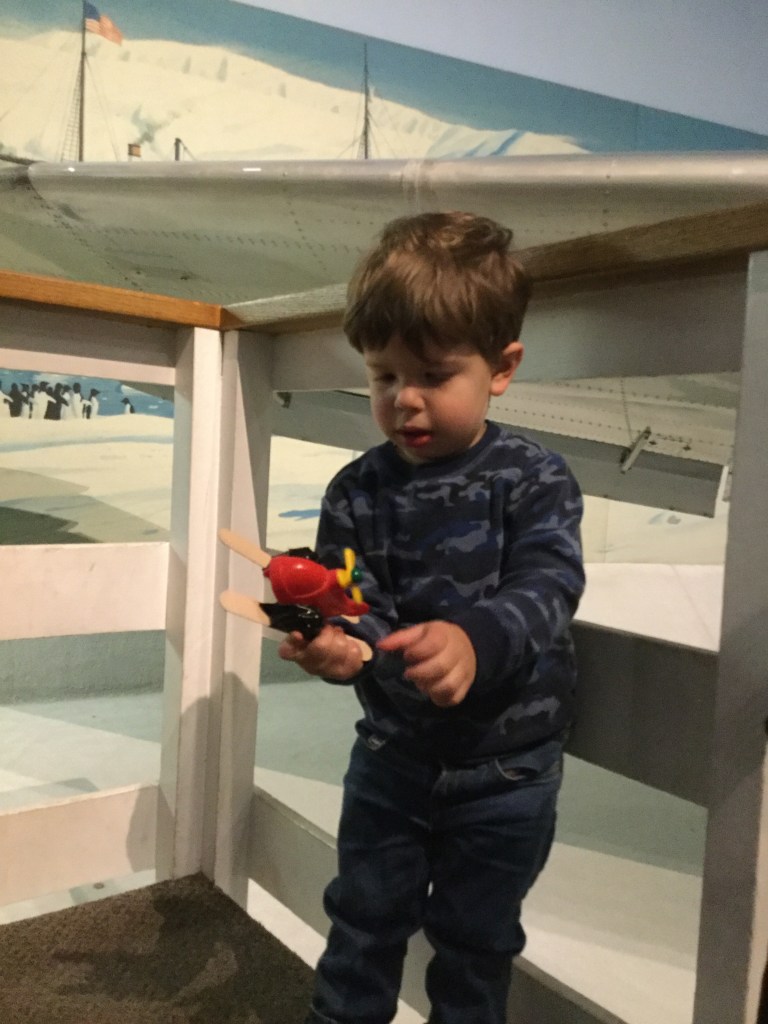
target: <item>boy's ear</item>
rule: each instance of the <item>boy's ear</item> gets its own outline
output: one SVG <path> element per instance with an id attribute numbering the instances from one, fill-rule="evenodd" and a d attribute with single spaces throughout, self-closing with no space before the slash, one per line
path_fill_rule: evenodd
<path id="1" fill-rule="evenodd" d="M 492 376 L 490 394 L 497 397 L 503 394 L 512 380 L 524 354 L 524 346 L 517 340 L 508 344 L 499 356 L 497 367 Z"/>

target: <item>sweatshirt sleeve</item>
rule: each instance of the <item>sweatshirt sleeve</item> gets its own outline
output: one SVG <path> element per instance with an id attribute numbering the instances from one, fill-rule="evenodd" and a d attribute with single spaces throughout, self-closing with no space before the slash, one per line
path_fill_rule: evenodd
<path id="1" fill-rule="evenodd" d="M 545 457 L 528 471 L 519 484 L 510 491 L 504 528 L 505 542 L 501 577 L 494 593 L 452 616 L 451 620 L 464 629 L 474 646 L 477 658 L 476 687 L 493 687 L 547 650 L 567 631 L 584 588 L 584 573 L 580 537 L 580 526 L 583 504 L 579 487 L 562 458 L 548 451 Z"/>
<path id="2" fill-rule="evenodd" d="M 393 596 L 378 580 L 377 573 L 383 571 L 375 551 L 371 551 L 373 532 L 369 527 L 375 515 L 375 510 L 367 494 L 350 491 L 339 478 L 330 483 L 322 502 L 316 545 L 317 557 L 327 568 L 342 565 L 344 548 L 349 547 L 355 552 L 357 566 L 362 572 L 361 588 L 364 600 L 370 605 L 370 610 L 356 624 L 343 619 L 335 619 L 348 634 L 364 640 L 375 650 L 376 641 L 397 628 L 398 618 Z"/>

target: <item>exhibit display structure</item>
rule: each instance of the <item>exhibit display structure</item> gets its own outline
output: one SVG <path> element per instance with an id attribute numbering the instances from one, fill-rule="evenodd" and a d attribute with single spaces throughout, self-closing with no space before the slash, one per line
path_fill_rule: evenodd
<path id="1" fill-rule="evenodd" d="M 8 903 L 130 872 L 154 868 L 161 879 L 204 873 L 242 905 L 252 878 L 319 930 L 325 927 L 319 894 L 334 870 L 333 839 L 253 785 L 260 660 L 252 623 L 224 613 L 217 596 L 227 588 L 260 597 L 264 580 L 257 566 L 229 554 L 216 538 L 221 526 L 258 540 L 266 512 L 270 438 L 281 412 L 274 393 L 363 388 L 362 367 L 340 332 L 340 293 L 291 297 L 237 306 L 236 310 L 107 288 L 0 273 L 0 321 L 4 367 L 113 378 L 174 389 L 174 458 L 170 541 L 134 544 L 9 546 L 0 548 L 3 578 L 15 581 L 0 597 L 0 636 L 10 639 L 157 629 L 166 630 L 163 743 L 159 781 L 0 813 L 0 845 L 6 853 L 0 881 L 0 902 Z M 768 435 L 768 407 L 762 395 L 768 367 L 768 207 L 759 203 L 748 210 L 710 213 L 549 246 L 522 254 L 538 283 L 530 312 L 542 378 L 590 376 L 602 365 L 605 375 L 741 372 L 720 651 L 709 652 L 581 621 L 575 630 L 581 668 L 579 717 L 569 752 L 592 763 L 708 808 L 693 1024 L 754 1024 L 768 945 L 768 914 L 765 789 L 768 540 L 764 528 L 768 473 L 761 440 Z M 525 1019 L 568 1004 L 569 1020 L 634 1023 L 523 959 L 513 987 L 509 1015 Z M 428 948 L 414 941 L 403 996 L 414 1006 L 424 1005 L 418 982 Z"/>

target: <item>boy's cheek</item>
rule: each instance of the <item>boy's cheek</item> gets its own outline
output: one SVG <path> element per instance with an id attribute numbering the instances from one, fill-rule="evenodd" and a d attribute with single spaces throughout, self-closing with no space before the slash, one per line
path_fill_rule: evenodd
<path id="1" fill-rule="evenodd" d="M 376 424 L 385 432 L 390 420 L 389 404 L 384 400 L 371 397 L 371 414 Z"/>

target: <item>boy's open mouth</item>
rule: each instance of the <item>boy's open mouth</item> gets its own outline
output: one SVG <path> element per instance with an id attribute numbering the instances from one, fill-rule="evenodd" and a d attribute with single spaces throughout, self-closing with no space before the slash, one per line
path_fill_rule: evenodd
<path id="1" fill-rule="evenodd" d="M 405 446 L 413 448 L 419 448 L 429 443 L 433 436 L 431 432 L 426 430 L 403 428 L 398 431 L 398 435 Z"/>

